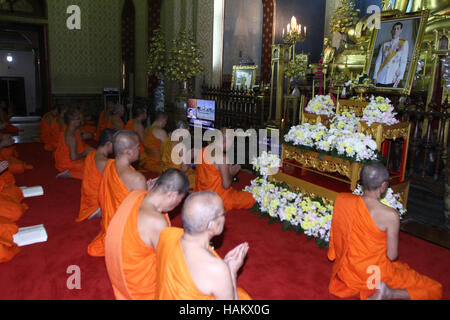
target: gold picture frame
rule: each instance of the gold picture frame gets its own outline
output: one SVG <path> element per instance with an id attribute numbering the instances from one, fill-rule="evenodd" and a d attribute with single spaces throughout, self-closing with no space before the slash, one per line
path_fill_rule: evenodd
<path id="1" fill-rule="evenodd" d="M 258 69 L 257 65 L 247 66 L 234 65 L 233 68 L 231 85 L 231 89 L 240 89 L 244 88 L 244 89 L 248 90 L 252 89 L 256 82 L 257 73 L 257 69 Z"/>
<path id="2" fill-rule="evenodd" d="M 424 10 L 419 12 L 409 13 L 399 13 L 394 15 L 381 18 L 380 28 L 373 30 L 366 61 L 364 72 L 374 81 L 375 85 L 374 91 L 383 92 L 396 92 L 402 94 L 410 94 L 412 87 L 419 57 L 425 29 L 429 14 L 429 10 Z M 400 41 L 392 43 L 394 28 L 401 29 L 399 37 Z M 386 53 L 382 51 L 386 48 Z"/>

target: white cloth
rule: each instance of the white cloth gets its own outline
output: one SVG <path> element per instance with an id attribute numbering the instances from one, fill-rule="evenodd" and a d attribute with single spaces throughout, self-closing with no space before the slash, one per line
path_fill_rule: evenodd
<path id="1" fill-rule="evenodd" d="M 384 42 L 381 47 L 376 61 L 374 73 L 373 78 L 377 83 L 384 84 L 390 84 L 401 81 L 403 79 L 408 59 L 408 55 L 409 49 L 407 40 L 404 40 L 403 46 L 400 48 L 399 38 Z M 393 58 L 380 70 L 380 68 L 383 63 L 393 51 L 397 52 Z"/>

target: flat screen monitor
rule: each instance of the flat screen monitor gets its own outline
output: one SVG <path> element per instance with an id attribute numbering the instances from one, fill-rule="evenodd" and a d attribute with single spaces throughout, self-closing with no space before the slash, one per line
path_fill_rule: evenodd
<path id="1" fill-rule="evenodd" d="M 187 116 L 188 121 L 190 126 L 195 127 L 201 127 L 206 129 L 215 128 L 215 100 L 188 99 L 186 108 Z"/>

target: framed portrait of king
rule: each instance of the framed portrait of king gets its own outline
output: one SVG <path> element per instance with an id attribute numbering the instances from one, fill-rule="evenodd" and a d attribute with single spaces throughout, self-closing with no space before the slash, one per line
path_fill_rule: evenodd
<path id="1" fill-rule="evenodd" d="M 231 89 L 244 89 L 248 90 L 252 89 L 256 82 L 257 72 L 257 65 L 250 66 L 246 66 L 234 65 L 233 68 L 232 76 Z"/>
<path id="2" fill-rule="evenodd" d="M 397 92 L 403 94 L 410 94 L 419 57 L 423 36 L 429 13 L 428 10 L 412 13 L 403 13 L 392 16 L 382 17 L 379 29 L 373 29 L 373 31 L 365 67 L 365 71 L 373 82 L 375 87 L 375 91 L 382 91 Z"/>

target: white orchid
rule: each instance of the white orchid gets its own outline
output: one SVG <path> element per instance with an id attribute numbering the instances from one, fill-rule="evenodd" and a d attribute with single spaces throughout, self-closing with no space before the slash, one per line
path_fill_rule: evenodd
<path id="1" fill-rule="evenodd" d="M 395 117 L 396 113 L 394 111 L 394 107 L 389 99 L 379 96 L 375 98 L 373 95 L 370 99 L 370 102 L 364 110 L 363 115 L 361 119 L 362 121 L 366 121 L 369 126 L 373 123 L 381 123 L 389 125 L 395 124 L 399 122 Z"/>
<path id="2" fill-rule="evenodd" d="M 316 95 L 315 97 L 310 100 L 306 108 L 305 109 L 306 112 L 319 115 L 325 115 L 330 117 L 334 116 L 335 112 L 335 107 L 334 102 L 329 95 Z"/>

